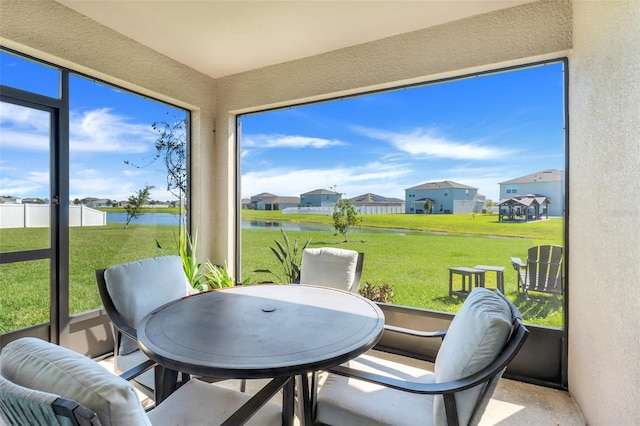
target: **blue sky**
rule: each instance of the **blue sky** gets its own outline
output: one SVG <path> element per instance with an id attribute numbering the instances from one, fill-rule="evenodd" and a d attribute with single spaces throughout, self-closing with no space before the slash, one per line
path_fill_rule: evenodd
<path id="1" fill-rule="evenodd" d="M 499 182 L 549 168 L 564 169 L 563 83 L 562 63 L 544 66 L 353 98 L 245 116 L 242 122 L 242 197 L 248 197 L 263 192 L 293 196 L 316 189 L 335 186 L 349 198 L 369 192 L 384 196 L 404 199 L 404 190 L 422 183 L 449 180 L 477 187 L 480 193 L 495 201 L 499 198 Z"/>
<path id="2" fill-rule="evenodd" d="M 153 122 L 168 121 L 185 114 L 178 109 L 89 80 L 72 74 L 70 83 L 70 199 L 90 197 L 125 200 L 147 184 L 156 186 L 151 195 L 154 200 L 175 200 L 174 196 L 166 191 L 166 175 L 163 164 L 158 162 L 142 169 L 125 164 L 125 160 L 137 165 L 146 165 L 154 153 L 154 143 L 158 135 L 152 128 Z M 48 114 L 6 103 L 0 103 L 0 195 L 10 195 L 23 198 L 30 197 L 49 198 L 49 175 Z M 0 80 L 2 84 L 27 90 L 53 97 L 57 96 L 57 74 L 42 67 L 3 53 L 0 56 Z"/>
<path id="3" fill-rule="evenodd" d="M 242 197 L 265 192 L 293 197 L 315 189 L 333 187 L 351 197 L 370 192 L 389 197 L 404 198 L 404 189 L 426 182 L 450 180 L 476 187 L 490 199 L 498 200 L 499 182 L 549 168 L 564 169 L 562 64 L 539 67 L 335 101 L 244 116 L 242 120 Z M 162 163 L 139 169 L 123 163 L 145 164 L 154 153 L 153 145 L 157 135 L 150 126 L 153 122 L 170 120 L 181 113 L 178 109 L 105 86 L 77 76 L 71 76 L 70 198 L 96 197 L 123 200 L 147 184 L 156 186 L 151 197 L 158 200 L 175 199 L 167 190 Z M 0 195 L 48 198 L 48 125 L 42 113 L 2 103 L 0 109 Z M 55 95 L 56 74 L 3 53 L 0 57 L 0 78 L 3 84 Z"/>

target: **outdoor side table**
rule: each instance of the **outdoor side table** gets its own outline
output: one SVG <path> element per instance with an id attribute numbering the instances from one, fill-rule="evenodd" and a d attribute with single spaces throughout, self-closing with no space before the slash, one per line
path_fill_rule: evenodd
<path id="1" fill-rule="evenodd" d="M 476 265 L 473 269 L 480 269 L 480 270 L 496 272 L 496 285 L 498 290 L 504 294 L 504 267 L 497 266 L 481 265 Z"/>
<path id="2" fill-rule="evenodd" d="M 466 267 L 449 267 L 449 296 L 456 295 L 465 297 L 472 291 L 474 287 L 484 287 L 485 270 Z M 460 275 L 462 286 L 460 290 L 453 290 L 453 275 Z M 467 282 L 468 284 L 468 290 L 467 287 Z"/>

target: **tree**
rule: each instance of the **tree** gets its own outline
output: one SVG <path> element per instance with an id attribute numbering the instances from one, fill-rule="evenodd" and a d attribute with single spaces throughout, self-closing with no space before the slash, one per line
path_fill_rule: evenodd
<path id="1" fill-rule="evenodd" d="M 187 178 L 187 128 L 188 122 L 186 118 L 173 117 L 173 120 L 167 121 L 153 122 L 152 127 L 159 135 L 155 143 L 155 153 L 145 164 L 139 165 L 134 164 L 128 161 L 124 163 L 139 168 L 147 167 L 159 160 L 163 162 L 167 172 L 167 190 L 179 199 L 181 207 L 183 205 L 188 193 Z"/>
<path id="2" fill-rule="evenodd" d="M 495 204 L 496 205 L 492 200 L 488 199 L 487 199 L 485 203 L 486 209 L 490 214 L 492 212 L 492 208 Z"/>
<path id="3" fill-rule="evenodd" d="M 343 193 L 338 193 L 340 199 L 335 203 L 333 215 L 332 214 L 335 230 L 344 236 L 344 243 L 348 241 L 347 235 L 351 226 L 357 225 L 361 222 L 357 212 L 348 199 L 342 198 Z"/>
<path id="4" fill-rule="evenodd" d="M 125 225 L 125 229 L 128 229 L 128 226 L 131 220 L 142 215 L 143 214 L 141 210 L 143 205 L 148 203 L 150 196 L 150 190 L 155 187 L 151 185 L 147 185 L 142 189 L 137 191 L 135 195 L 130 196 L 128 199 L 128 204 L 126 208 L 127 215 Z"/>
<path id="5" fill-rule="evenodd" d="M 424 204 L 424 208 L 425 214 L 429 214 L 432 213 L 433 205 L 433 201 L 430 199 L 426 199 L 425 203 Z"/>

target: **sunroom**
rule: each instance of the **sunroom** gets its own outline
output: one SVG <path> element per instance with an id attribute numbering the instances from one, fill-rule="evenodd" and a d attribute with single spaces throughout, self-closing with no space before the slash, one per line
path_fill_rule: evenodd
<path id="1" fill-rule="evenodd" d="M 564 64 L 565 176 L 564 249 L 566 278 L 561 329 L 530 325 L 531 335 L 505 376 L 565 391 L 575 400 L 588 424 L 633 424 L 639 422 L 640 404 L 633 394 L 640 384 L 640 369 L 634 367 L 640 343 L 637 282 L 639 271 L 640 215 L 633 190 L 637 186 L 640 149 L 638 144 L 640 105 L 640 52 L 636 49 L 640 7 L 636 2 L 537 1 L 401 2 L 150 2 L 0 1 L 0 44 L 7 53 L 42 62 L 53 67 L 166 103 L 189 113 L 189 227 L 198 231 L 199 257 L 228 267 L 241 277 L 242 256 L 240 219 L 241 133 L 237 118 L 247 114 L 427 83 L 558 61 Z M 50 183 L 51 212 L 50 243 L 23 250 L 11 250 L 5 240 L 0 258 L 0 288 L 9 288 L 12 267 L 19 262 L 44 262 L 51 284 L 46 307 L 50 318 L 45 324 L 9 325 L 0 337 L 0 348 L 23 336 L 38 337 L 96 358 L 114 349 L 108 319 L 100 308 L 77 313 L 69 307 L 74 290 L 70 267 L 67 209 L 69 205 L 68 152 L 63 149 L 52 157 Z M 453 316 L 429 310 L 381 304 L 387 324 L 424 329 L 445 328 Z M 413 343 L 388 333 L 380 341 L 380 349 L 402 352 Z M 62 123 L 59 134 L 69 150 L 68 129 Z M 435 348 L 426 347 L 421 355 L 432 360 Z M 13 97 L 17 94 L 4 85 L 2 95 Z M 0 295 L 2 311 L 13 309 Z M 47 108 L 64 111 L 64 106 L 49 104 Z"/>

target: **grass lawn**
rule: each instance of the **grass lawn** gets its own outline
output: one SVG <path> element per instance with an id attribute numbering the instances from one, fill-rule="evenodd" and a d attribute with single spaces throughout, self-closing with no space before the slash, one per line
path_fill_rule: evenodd
<path id="1" fill-rule="evenodd" d="M 525 238 L 489 238 L 480 236 L 440 235 L 431 234 L 421 235 L 399 235 L 364 233 L 353 234 L 348 243 L 343 243 L 341 238 L 329 232 L 286 232 L 292 243 L 298 237 L 300 246 L 311 236 L 310 247 L 332 246 L 351 249 L 365 253 L 363 273 L 361 283 L 368 282 L 375 284 L 388 283 L 394 287 L 394 304 L 451 312 L 456 312 L 464 301 L 456 296 L 450 297 L 448 293 L 448 267 L 459 266 L 492 265 L 505 267 L 505 293 L 516 302 L 526 322 L 553 327 L 562 327 L 562 299 L 551 295 L 530 293 L 530 300 L 525 300 L 517 290 L 516 273 L 511 267 L 510 256 L 525 257 L 527 249 L 531 246 L 549 242 Z M 279 264 L 269 249 L 275 239 L 282 240 L 278 230 L 244 229 L 243 234 L 243 280 L 248 278 L 253 282 L 270 281 L 274 279 L 272 275 L 250 271 L 265 268 L 278 271 Z M 486 272 L 486 287 L 496 287 L 496 273 Z"/>
<path id="2" fill-rule="evenodd" d="M 156 238 L 167 251 L 177 254 L 174 237 L 178 227 L 130 225 L 126 231 L 121 224 L 110 224 L 103 227 L 70 227 L 70 263 L 69 267 L 70 297 L 70 312 L 74 314 L 97 308 L 101 306 L 95 278 L 95 269 L 103 268 L 117 264 L 161 255 L 156 245 Z M 39 260 L 0 265 L 0 334 L 48 321 L 49 317 L 49 260 Z M 26 249 L 48 247 L 48 228 L 16 228 L 14 229 L 0 229 L 0 248 L 2 252 Z"/>
<path id="3" fill-rule="evenodd" d="M 448 266 L 496 265 L 505 267 L 505 289 L 508 296 L 515 301 L 527 322 L 554 327 L 562 327 L 562 298 L 534 293 L 527 302 L 516 291 L 516 276 L 509 262 L 511 256 L 525 257 L 527 248 L 534 245 L 549 243 L 562 245 L 562 219 L 554 219 L 533 223 L 499 223 L 496 215 L 362 215 L 363 226 L 423 230 L 435 233 L 398 235 L 369 233 L 348 234 L 350 241 L 346 243 L 332 232 L 288 232 L 290 239 L 300 238 L 300 244 L 312 236 L 311 247 L 330 246 L 349 248 L 365 253 L 362 281 L 377 284 L 385 282 L 393 286 L 395 293 L 394 303 L 451 312 L 457 311 L 462 301 L 448 295 Z M 101 306 L 95 280 L 95 269 L 161 254 L 156 246 L 156 238 L 168 252 L 176 253 L 174 235 L 177 227 L 132 225 L 126 231 L 121 224 L 110 224 L 104 227 L 75 227 L 70 229 L 70 311 L 77 314 Z M 0 333 L 48 321 L 49 311 L 49 262 L 41 260 L 0 265 Z M 243 279 L 249 278 L 252 283 L 272 280 L 270 275 L 251 273 L 256 269 L 277 268 L 278 264 L 269 248 L 280 235 L 278 227 L 268 229 L 244 229 L 242 235 L 243 259 Z M 47 247 L 47 228 L 20 228 L 16 229 L 0 229 L 0 252 Z M 243 210 L 243 218 L 282 221 L 332 223 L 330 217 L 309 215 L 282 215 L 280 211 L 264 212 Z M 487 286 L 495 286 L 495 274 L 487 273 Z"/>

